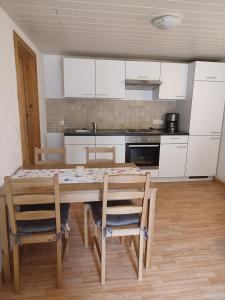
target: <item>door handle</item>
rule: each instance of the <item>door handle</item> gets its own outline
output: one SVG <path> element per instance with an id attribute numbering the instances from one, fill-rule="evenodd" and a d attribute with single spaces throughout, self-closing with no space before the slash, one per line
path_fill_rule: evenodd
<path id="1" fill-rule="evenodd" d="M 159 145 L 158 144 L 144 145 L 140 145 L 136 144 L 134 145 L 130 145 L 127 147 L 132 148 L 141 147 L 146 148 L 159 147 Z"/>

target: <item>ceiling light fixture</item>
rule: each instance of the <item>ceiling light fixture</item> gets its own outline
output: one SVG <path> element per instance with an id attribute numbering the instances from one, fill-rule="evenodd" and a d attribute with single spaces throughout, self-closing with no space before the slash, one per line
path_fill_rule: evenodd
<path id="1" fill-rule="evenodd" d="M 165 15 L 163 16 L 157 17 L 153 19 L 151 21 L 154 26 L 161 29 L 170 29 L 175 27 L 181 24 L 181 20 L 178 16 L 170 15 Z"/>

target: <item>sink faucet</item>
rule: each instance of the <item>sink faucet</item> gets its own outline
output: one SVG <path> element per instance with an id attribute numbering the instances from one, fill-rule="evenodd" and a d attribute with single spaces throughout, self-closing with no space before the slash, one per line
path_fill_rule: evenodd
<path id="1" fill-rule="evenodd" d="M 96 133 L 97 129 L 97 124 L 94 122 L 90 123 L 92 124 L 94 133 Z"/>

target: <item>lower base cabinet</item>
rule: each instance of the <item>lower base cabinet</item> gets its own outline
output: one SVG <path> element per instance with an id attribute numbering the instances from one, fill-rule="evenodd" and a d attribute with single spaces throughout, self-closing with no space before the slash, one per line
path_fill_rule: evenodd
<path id="1" fill-rule="evenodd" d="M 91 144 L 93 145 L 66 145 L 66 160 L 67 164 L 86 164 L 86 147 L 94 147 L 95 145 Z"/>
<path id="2" fill-rule="evenodd" d="M 107 148 L 115 147 L 116 149 L 116 163 L 125 163 L 125 145 L 119 145 L 101 144 L 96 144 L 96 147 L 109 147 Z M 96 159 L 112 159 L 112 155 L 109 153 L 97 153 L 96 155 Z"/>
<path id="3" fill-rule="evenodd" d="M 161 144 L 160 147 L 159 171 L 159 177 L 184 177 L 185 173 L 186 160 L 187 152 L 187 144 Z"/>
<path id="4" fill-rule="evenodd" d="M 219 150 L 220 140 L 220 136 L 189 136 L 188 150 L 187 157 L 186 173 L 185 175 L 190 177 L 193 176 L 212 176 L 216 175 L 217 163 Z"/>

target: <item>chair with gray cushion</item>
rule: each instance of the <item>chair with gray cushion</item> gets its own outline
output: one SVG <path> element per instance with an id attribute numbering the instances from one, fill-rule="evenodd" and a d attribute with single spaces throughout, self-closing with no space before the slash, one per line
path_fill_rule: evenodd
<path id="1" fill-rule="evenodd" d="M 101 264 L 101 283 L 104 284 L 106 275 L 105 261 L 106 243 L 106 238 L 117 236 L 122 237 L 127 236 L 131 236 L 133 242 L 134 242 L 136 251 L 138 258 L 138 280 L 142 279 L 144 236 L 149 236 L 146 227 L 146 216 L 150 187 L 150 174 L 128 175 L 112 175 L 104 174 L 104 185 L 102 202 L 97 202 L 89 203 L 94 221 L 94 241 Z M 99 245 L 97 231 L 101 232 L 101 248 Z M 137 246 L 135 236 L 139 236 L 139 247 Z"/>
<path id="2" fill-rule="evenodd" d="M 62 250 L 62 237 L 64 237 L 66 247 L 68 239 L 68 223 L 69 204 L 60 204 L 58 175 L 53 176 L 55 177 L 47 178 L 27 178 L 13 179 L 9 177 L 5 178 L 6 197 L 9 215 L 10 228 L 13 244 L 14 285 L 15 289 L 15 292 L 19 292 L 20 288 L 19 269 L 19 246 L 37 243 L 54 242 L 56 243 L 57 265 L 57 287 L 61 287 Z"/>

